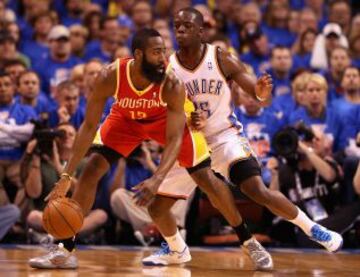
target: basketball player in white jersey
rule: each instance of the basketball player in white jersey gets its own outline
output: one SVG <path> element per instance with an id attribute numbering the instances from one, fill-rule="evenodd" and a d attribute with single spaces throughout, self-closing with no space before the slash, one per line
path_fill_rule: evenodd
<path id="1" fill-rule="evenodd" d="M 175 16 L 174 24 L 176 38 L 180 49 L 170 57 L 170 64 L 177 76 L 184 82 L 188 97 L 194 104 L 197 112 L 193 113 L 192 122 L 194 127 L 202 130 L 212 152 L 212 169 L 220 174 L 240 188 L 242 192 L 255 202 L 266 207 L 276 215 L 284 218 L 298 226 L 313 240 L 324 246 L 329 252 L 335 252 L 341 248 L 343 240 L 340 235 L 317 224 L 307 217 L 307 215 L 291 202 L 280 192 L 267 189 L 261 178 L 261 170 L 246 138 L 241 135 L 242 127 L 233 114 L 230 88 L 227 83 L 234 80 L 241 88 L 263 104 L 271 97 L 271 77 L 266 75 L 256 82 L 255 78 L 248 74 L 243 64 L 228 53 L 208 44 L 201 43 L 203 19 L 201 13 L 192 8 L 186 8 L 179 11 Z M 157 211 L 156 207 L 149 205 L 149 212 L 169 246 L 142 260 L 145 265 L 165 265 L 178 262 L 175 254 L 179 253 L 186 245 L 175 229 L 171 230 L 171 224 L 165 224 L 172 221 L 166 211 Z M 249 234 L 240 239 L 240 243 L 248 249 L 248 245 L 253 243 L 254 239 Z M 259 82 L 265 82 L 270 89 L 261 91 L 257 90 Z M 205 124 L 199 115 L 201 112 L 206 114 Z M 269 259 L 267 264 L 262 265 L 262 269 L 271 268 Z M 261 245 L 257 243 L 253 245 L 261 250 Z M 245 222 L 239 223 L 246 227 Z M 160 218 L 161 214 L 165 214 Z"/>

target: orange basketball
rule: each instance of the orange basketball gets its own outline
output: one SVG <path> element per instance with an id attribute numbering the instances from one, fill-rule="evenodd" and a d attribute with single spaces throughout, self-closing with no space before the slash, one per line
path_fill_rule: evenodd
<path id="1" fill-rule="evenodd" d="M 75 201 L 71 199 L 67 198 L 57 198 L 59 199 L 52 200 L 48 203 L 44 210 L 43 217 L 43 226 L 46 231 L 57 239 L 64 239 L 73 237 L 81 229 L 83 222 L 83 215 L 82 210 L 79 204 Z"/>

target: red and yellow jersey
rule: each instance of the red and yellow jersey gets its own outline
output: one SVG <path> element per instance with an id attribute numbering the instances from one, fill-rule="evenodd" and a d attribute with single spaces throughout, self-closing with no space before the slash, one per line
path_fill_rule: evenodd
<path id="1" fill-rule="evenodd" d="M 143 90 L 137 90 L 132 82 L 130 74 L 130 66 L 133 61 L 130 57 L 125 59 L 120 59 L 116 61 L 117 75 L 117 87 L 114 97 L 115 95 L 116 102 L 114 103 L 111 111 L 112 115 L 121 114 L 123 117 L 134 120 L 154 121 L 166 117 L 166 103 L 163 102 L 161 98 L 161 94 L 163 83 L 161 84 L 151 83 L 148 87 Z"/>

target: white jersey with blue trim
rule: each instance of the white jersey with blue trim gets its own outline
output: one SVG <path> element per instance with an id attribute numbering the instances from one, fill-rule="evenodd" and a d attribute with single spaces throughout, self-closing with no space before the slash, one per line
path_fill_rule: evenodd
<path id="1" fill-rule="evenodd" d="M 204 111 L 207 115 L 207 120 L 206 127 L 202 130 L 205 136 L 208 137 L 219 134 L 229 128 L 233 127 L 237 128 L 241 133 L 242 129 L 242 126 L 233 112 L 233 106 L 231 96 L 231 90 L 219 67 L 217 56 L 217 47 L 206 43 L 206 49 L 201 61 L 195 69 L 191 70 L 184 67 L 180 62 L 175 52 L 170 57 L 171 68 L 175 73 L 184 83 L 186 92 L 189 99 L 194 103 L 195 109 Z"/>

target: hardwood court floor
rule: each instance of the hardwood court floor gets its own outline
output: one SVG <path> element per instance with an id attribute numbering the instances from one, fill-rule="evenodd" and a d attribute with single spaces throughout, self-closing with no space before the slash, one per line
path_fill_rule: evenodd
<path id="1" fill-rule="evenodd" d="M 137 247 L 85 247 L 76 251 L 81 265 L 78 270 L 36 270 L 29 267 L 26 261 L 31 257 L 44 253 L 41 248 L 30 246 L 18 246 L 9 248 L 0 244 L 0 276 L 10 277 L 14 276 L 19 277 L 25 276 L 38 277 L 71 277 L 84 276 L 88 277 L 97 276 L 125 276 L 129 277 L 138 276 L 195 277 L 202 276 L 206 277 L 245 276 L 267 277 L 278 276 L 360 276 L 360 251 L 352 252 L 342 252 L 334 255 L 321 251 L 304 251 L 271 249 L 275 265 L 275 270 L 271 272 L 254 272 L 250 262 L 240 249 L 234 248 L 222 248 L 218 249 L 202 248 L 191 248 L 193 260 L 184 267 L 177 266 L 165 267 L 143 267 L 140 262 L 143 255 L 150 252 Z"/>

